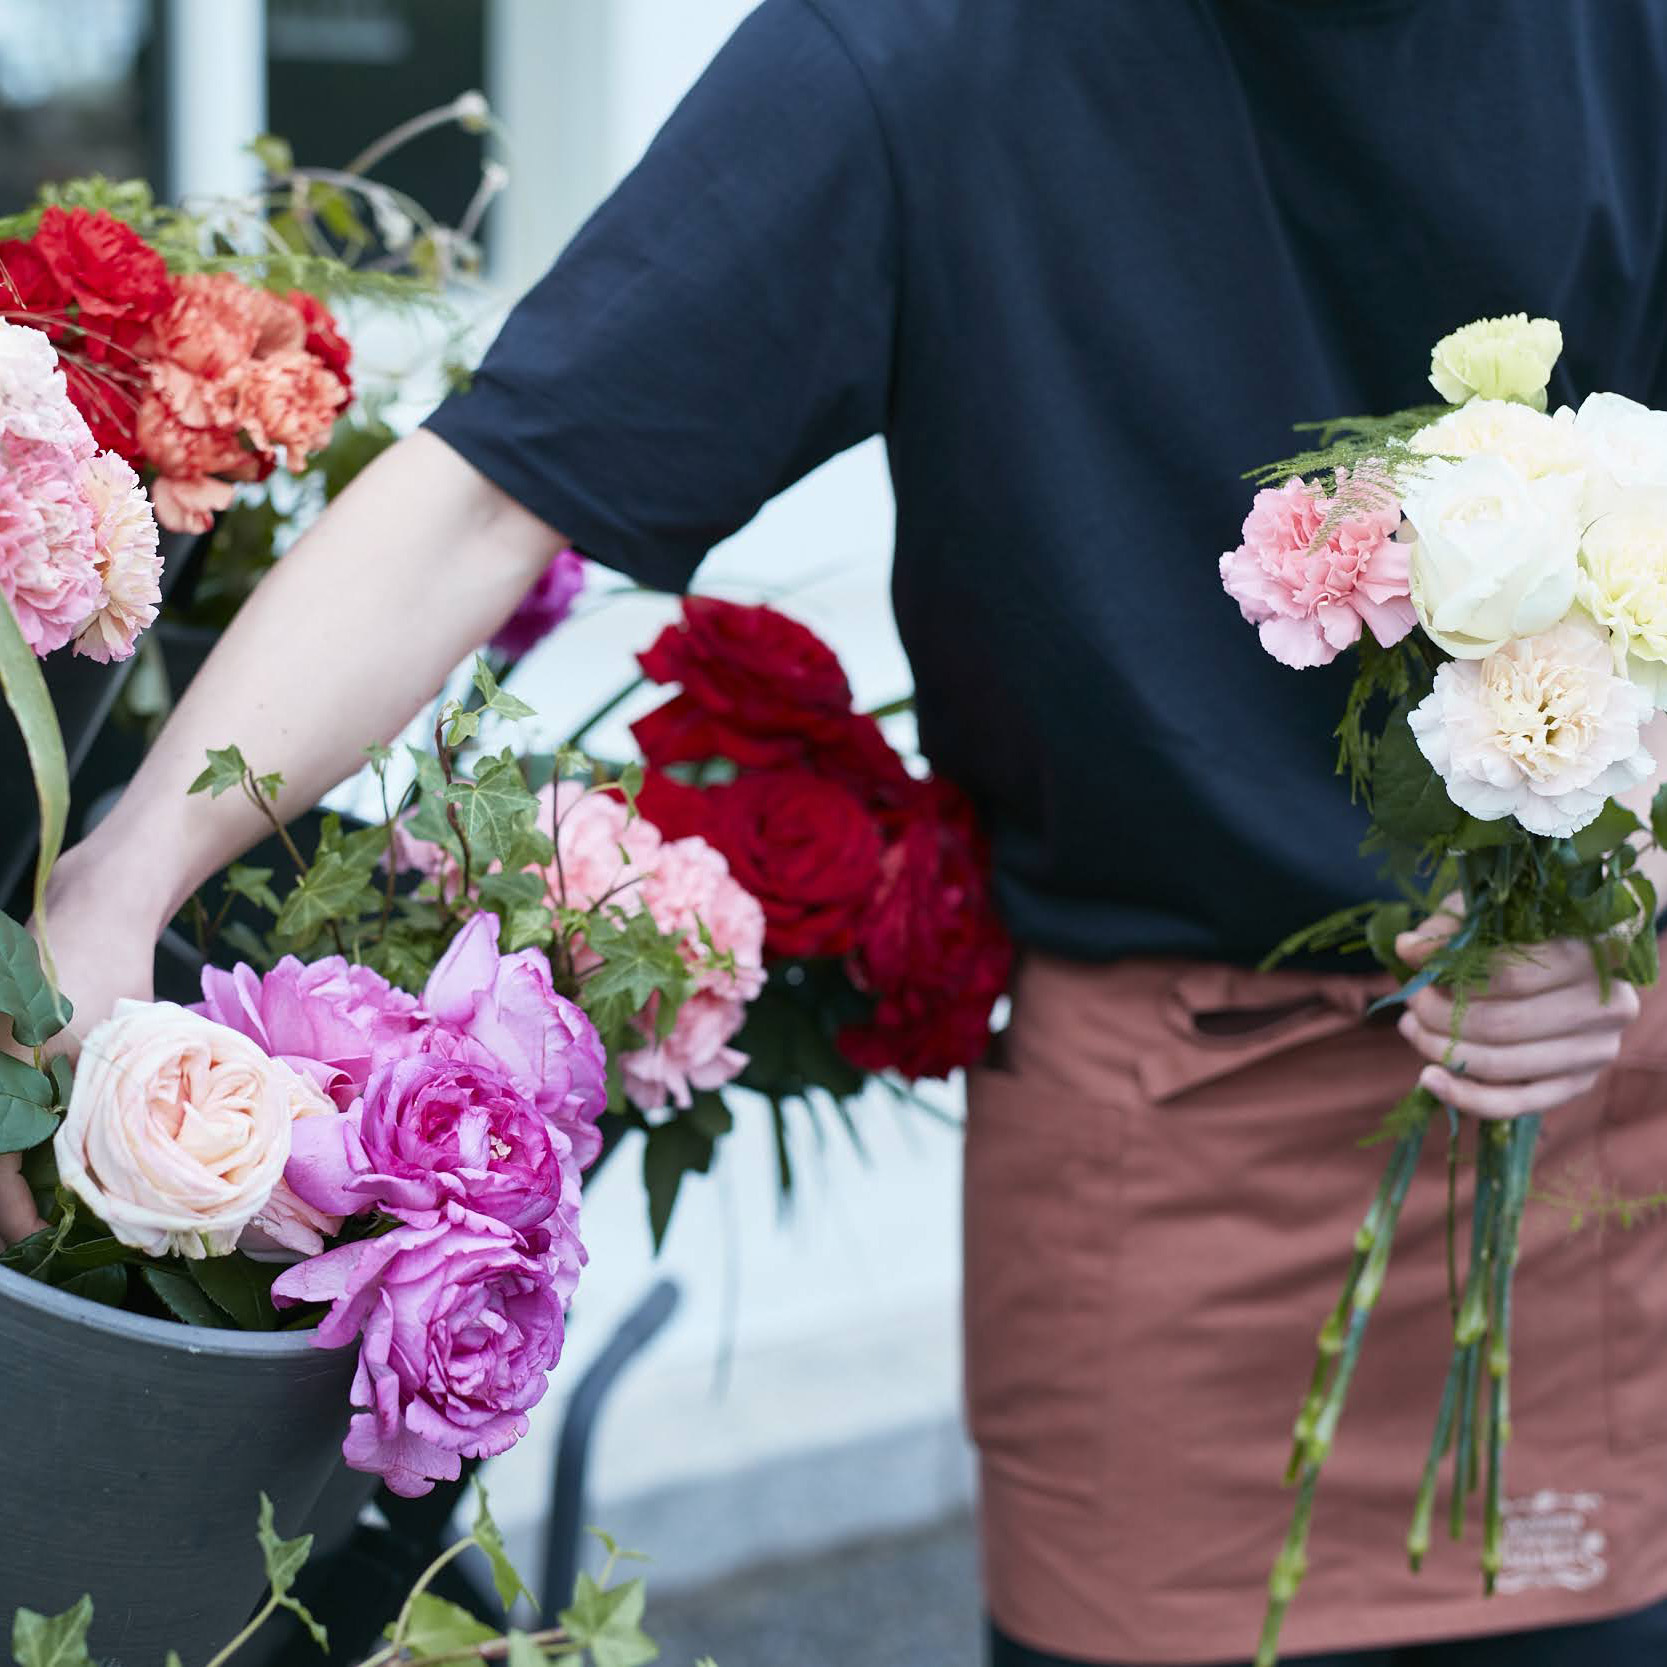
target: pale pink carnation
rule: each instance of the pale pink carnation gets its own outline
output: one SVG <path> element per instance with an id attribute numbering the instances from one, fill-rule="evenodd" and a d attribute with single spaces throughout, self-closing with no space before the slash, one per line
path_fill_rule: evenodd
<path id="1" fill-rule="evenodd" d="M 0 440 L 12 438 L 63 448 L 78 459 L 91 456 L 96 446 L 86 423 L 69 399 L 65 378 L 52 344 L 44 332 L 0 320 Z"/>
<path id="2" fill-rule="evenodd" d="M 1535 637 L 1515 639 L 1484 659 L 1457 659 L 1440 665 L 1431 691 L 1408 718 L 1417 743 L 1457 807 L 1484 821 L 1513 817 L 1529 832 L 1548 837 L 1567 838 L 1595 819 L 1609 797 L 1650 779 L 1656 766 L 1640 735 L 1655 710 L 1648 694 L 1615 672 L 1612 652 L 1604 634 L 1588 623 L 1572 618 Z"/>
<path id="3" fill-rule="evenodd" d="M 113 452 L 104 452 L 81 464 L 80 483 L 92 510 L 94 561 L 102 585 L 96 612 L 82 624 L 73 651 L 101 663 L 129 658 L 138 635 L 154 621 L 161 600 L 160 583 L 162 567 L 157 528 L 150 501 L 132 468 Z"/>
<path id="4" fill-rule="evenodd" d="M 0 590 L 11 604 L 26 642 L 37 656 L 43 656 L 67 644 L 98 605 L 102 588 L 96 561 L 92 510 L 79 482 L 80 460 L 74 448 L 11 437 L 0 437 Z"/>
<path id="5" fill-rule="evenodd" d="M 746 1018 L 744 1001 L 705 990 L 689 997 L 680 1008 L 672 1032 L 662 1041 L 654 1040 L 654 1006 L 637 1023 L 647 1039 L 644 1046 L 619 1054 L 626 1094 L 641 1111 L 660 1111 L 670 1103 L 687 1109 L 695 1091 L 719 1089 L 732 1081 L 748 1064 L 748 1056 L 729 1045 Z"/>
<path id="6" fill-rule="evenodd" d="M 545 787 L 539 795 L 538 825 L 549 833 L 553 818 L 560 826 L 555 838 L 560 860 L 547 871 L 551 902 L 578 910 L 592 910 L 604 902 L 628 914 L 641 907 L 643 878 L 653 868 L 662 844 L 660 833 L 640 817 L 632 817 L 620 795 L 609 791 L 588 791 L 577 781 L 565 780 L 557 788 Z"/>
<path id="7" fill-rule="evenodd" d="M 1240 547 L 1220 558 L 1221 582 L 1248 622 L 1257 625 L 1263 648 L 1283 664 L 1297 669 L 1327 664 L 1359 639 L 1363 623 L 1385 647 L 1402 640 L 1417 622 L 1410 596 L 1409 549 L 1394 538 L 1401 521 L 1399 505 L 1386 494 L 1382 504 L 1365 502 L 1339 521 L 1316 543 L 1334 502 L 1295 477 L 1281 487 L 1259 490 L 1244 524 Z M 1338 489 L 1347 487 L 1347 472 L 1338 470 Z"/>
<path id="8" fill-rule="evenodd" d="M 763 952 L 765 921 L 762 905 L 731 876 L 726 858 L 702 838 L 691 837 L 664 843 L 642 888 L 642 899 L 663 934 L 683 933 L 682 952 L 697 974 L 698 988 L 744 1002 L 755 998 L 764 985 Z M 733 957 L 733 967 L 726 969 L 713 964 L 713 957 Z M 711 948 L 703 941 L 702 928 Z"/>

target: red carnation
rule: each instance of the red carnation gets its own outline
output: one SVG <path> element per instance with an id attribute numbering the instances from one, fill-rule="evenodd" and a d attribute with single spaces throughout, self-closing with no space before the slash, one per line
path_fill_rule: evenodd
<path id="1" fill-rule="evenodd" d="M 102 211 L 53 207 L 46 208 L 32 242 L 67 300 L 78 308 L 84 325 L 105 335 L 110 321 L 140 324 L 161 313 L 172 301 L 172 288 L 163 259 L 130 226 Z"/>
<path id="2" fill-rule="evenodd" d="M 851 692 L 835 654 L 808 628 L 768 607 L 740 605 L 710 598 L 686 597 L 681 623 L 668 627 L 638 660 L 647 676 L 658 683 L 681 683 L 681 693 L 637 722 L 632 729 L 649 763 L 660 766 L 726 756 L 742 767 L 761 768 L 801 762 L 819 738 L 850 719 Z"/>
<path id="3" fill-rule="evenodd" d="M 10 321 L 36 323 L 35 319 L 17 319 L 16 313 L 59 314 L 65 304 L 65 295 L 45 258 L 32 242 L 25 240 L 8 240 L 0 243 L 0 316 L 6 316 Z M 45 329 L 46 321 L 42 318 L 39 325 Z"/>
<path id="4" fill-rule="evenodd" d="M 901 833 L 882 858 L 880 883 L 849 965 L 854 981 L 877 999 L 873 1021 L 842 1033 L 840 1046 L 849 1058 L 865 1070 L 895 1068 L 910 1076 L 940 1075 L 975 1062 L 986 1046 L 990 1008 L 1007 985 L 1012 947 L 994 909 L 988 882 L 988 852 L 966 799 L 947 782 L 936 779 L 920 784 L 915 805 Z"/>
<path id="5" fill-rule="evenodd" d="M 353 384 L 350 373 L 351 346 L 340 332 L 338 321 L 322 301 L 308 292 L 297 290 L 289 293 L 285 298 L 300 314 L 306 327 L 305 349 L 324 364 L 343 385 L 343 405 L 351 398 Z"/>

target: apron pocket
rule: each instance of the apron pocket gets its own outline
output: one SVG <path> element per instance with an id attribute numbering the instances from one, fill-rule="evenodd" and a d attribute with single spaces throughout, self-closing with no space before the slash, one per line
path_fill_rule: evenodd
<path id="1" fill-rule="evenodd" d="M 1117 1234 L 1117 1173 L 1123 1114 L 1114 1106 L 1061 1096 L 1057 1089 L 1008 1072 L 984 1068 L 969 1072 L 964 1195 L 966 1386 L 969 1424 L 983 1461 L 1011 1484 L 1063 1499 L 1092 1503 L 1106 1485 L 1098 1463 L 1110 1346 L 1106 1296 Z"/>

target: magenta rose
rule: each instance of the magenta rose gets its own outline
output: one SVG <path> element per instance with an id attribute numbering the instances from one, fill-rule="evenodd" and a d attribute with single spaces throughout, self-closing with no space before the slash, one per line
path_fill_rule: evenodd
<path id="1" fill-rule="evenodd" d="M 263 977 L 244 962 L 229 971 L 206 966 L 202 975 L 203 1000 L 190 1009 L 254 1039 L 264 1051 L 313 1079 L 345 1112 L 362 1091 L 373 1069 L 388 1059 L 414 1051 L 421 1044 L 424 1020 L 416 998 L 393 987 L 373 970 L 333 955 L 307 965 L 287 955 Z"/>
<path id="2" fill-rule="evenodd" d="M 548 960 L 540 950 L 528 949 L 504 957 L 498 950 L 498 916 L 482 911 L 456 937 L 427 980 L 422 1004 L 441 1029 L 482 1046 L 527 1095 L 571 1140 L 574 1159 L 581 1170 L 594 1161 L 602 1145 L 596 1124 L 606 1104 L 606 1059 L 601 1039 L 582 1009 L 553 990 Z"/>
<path id="3" fill-rule="evenodd" d="M 318 1347 L 335 1348 L 360 1340 L 361 1353 L 350 1399 L 358 1408 L 342 1451 L 351 1468 L 381 1475 L 394 1492 L 407 1498 L 427 1494 L 435 1480 L 457 1478 L 462 1457 L 490 1457 L 510 1448 L 528 1430 L 526 1411 L 540 1400 L 563 1346 L 563 1294 L 541 1230 L 528 1237 L 454 1206 L 422 1223 L 401 1226 L 384 1236 L 345 1245 L 289 1270 L 273 1284 L 278 1303 L 329 1301 L 333 1306 L 317 1332 Z"/>
<path id="4" fill-rule="evenodd" d="M 567 1134 L 535 1106 L 506 1073 L 479 1057 L 478 1047 L 471 1047 L 472 1057 L 427 1052 L 391 1062 L 373 1072 L 359 1104 L 343 1118 L 318 1120 L 295 1140 L 284 1179 L 305 1204 L 336 1215 L 353 1215 L 376 1207 L 409 1220 L 455 1203 L 518 1230 L 530 1229 L 562 1210 L 564 1234 L 578 1221 L 579 1185 Z"/>

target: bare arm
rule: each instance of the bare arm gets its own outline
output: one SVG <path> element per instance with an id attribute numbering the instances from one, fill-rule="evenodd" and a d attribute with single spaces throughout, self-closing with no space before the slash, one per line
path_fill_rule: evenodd
<path id="1" fill-rule="evenodd" d="M 494 634 L 564 540 L 495 487 L 437 437 L 421 431 L 395 446 L 364 473 L 275 568 L 224 635 L 184 696 L 120 802 L 88 838 L 61 858 L 49 892 L 48 923 L 62 985 L 77 1009 L 72 1031 L 80 1037 L 122 996 L 149 997 L 154 943 L 164 926 L 195 887 L 258 840 L 266 826 L 240 795 L 187 797 L 207 749 L 237 743 L 256 770 L 284 774 L 279 814 L 296 815 L 356 769 L 368 744 L 397 734 L 461 659 Z M 0 1156 L 0 1244 L 34 1228 L 34 1212 L 12 1161 Z"/>

